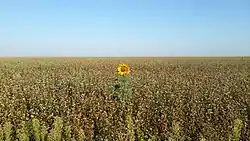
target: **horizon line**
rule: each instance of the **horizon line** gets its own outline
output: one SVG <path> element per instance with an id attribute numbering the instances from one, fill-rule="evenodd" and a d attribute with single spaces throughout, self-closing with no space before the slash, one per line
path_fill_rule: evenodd
<path id="1" fill-rule="evenodd" d="M 195 56 L 0 56 L 0 58 L 171 58 L 169 57 L 173 58 L 177 57 L 190 58 L 194 57 L 197 58 L 195 57 L 207 58 L 207 57 L 211 58 L 222 57 L 222 58 L 231 57 L 235 58 L 240 57 L 250 57 L 250 56 L 197 56 L 193 55 Z"/>

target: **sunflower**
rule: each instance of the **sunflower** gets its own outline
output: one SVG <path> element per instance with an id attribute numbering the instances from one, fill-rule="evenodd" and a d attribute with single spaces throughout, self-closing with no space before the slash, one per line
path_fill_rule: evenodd
<path id="1" fill-rule="evenodd" d="M 126 75 L 130 73 L 131 72 L 129 66 L 126 64 L 119 64 L 118 69 L 117 67 L 118 71 L 118 74 L 124 76 L 122 75 Z"/>

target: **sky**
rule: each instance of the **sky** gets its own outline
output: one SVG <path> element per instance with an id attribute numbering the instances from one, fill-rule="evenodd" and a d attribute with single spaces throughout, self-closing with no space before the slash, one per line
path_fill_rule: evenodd
<path id="1" fill-rule="evenodd" d="M 0 0 L 0 56 L 69 56 L 96 57 L 143 56 L 250 56 L 250 0 L 88 0 L 5 0 Z"/>

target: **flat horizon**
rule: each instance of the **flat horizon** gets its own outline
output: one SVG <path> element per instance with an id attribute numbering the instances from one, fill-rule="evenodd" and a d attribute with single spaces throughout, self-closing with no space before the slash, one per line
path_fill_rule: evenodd
<path id="1" fill-rule="evenodd" d="M 34 58 L 39 59 L 39 58 L 43 59 L 50 58 L 54 58 L 58 59 L 63 58 L 83 59 L 87 58 L 85 59 L 92 58 L 131 58 L 129 59 L 134 58 L 138 58 L 138 59 L 142 58 L 146 58 L 151 59 L 149 58 L 154 58 L 161 59 L 159 58 L 165 59 L 170 58 L 168 59 L 175 58 L 219 58 L 217 59 L 222 58 L 243 58 L 247 59 L 245 58 L 250 58 L 250 56 L 125 56 L 117 57 L 109 56 L 111 57 L 107 56 L 94 56 L 90 57 L 80 56 L 0 56 L 0 59 L 9 59 L 13 58 L 32 59 Z"/>

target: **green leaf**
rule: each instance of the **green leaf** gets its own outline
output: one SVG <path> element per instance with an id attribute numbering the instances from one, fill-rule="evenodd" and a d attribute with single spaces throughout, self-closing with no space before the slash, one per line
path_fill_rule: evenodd
<path id="1" fill-rule="evenodd" d="M 119 89 L 121 86 L 118 84 L 117 83 L 114 87 L 115 90 Z"/>

